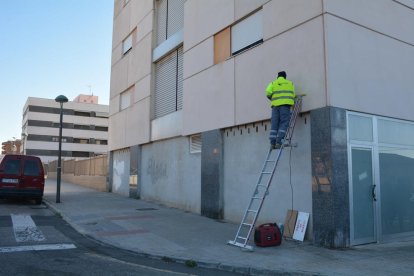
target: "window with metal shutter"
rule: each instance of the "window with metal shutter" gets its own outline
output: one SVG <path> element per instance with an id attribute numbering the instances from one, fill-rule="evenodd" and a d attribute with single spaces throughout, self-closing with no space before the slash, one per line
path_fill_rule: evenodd
<path id="1" fill-rule="evenodd" d="M 174 51 L 159 61 L 156 65 L 156 72 L 155 95 L 155 117 L 157 118 L 176 111 L 176 76 L 177 68 L 176 63 L 177 57 L 177 53 L 178 52 Z"/>
<path id="2" fill-rule="evenodd" d="M 158 0 L 157 3 L 157 45 L 158 45 L 165 41 L 167 36 L 167 4 L 168 0 Z"/>
<path id="3" fill-rule="evenodd" d="M 155 90 L 155 118 L 158 118 L 176 111 L 182 109 L 183 103 L 183 48 L 182 46 L 156 63 Z"/>
<path id="4" fill-rule="evenodd" d="M 184 6 L 185 0 L 158 0 L 157 3 L 157 45 L 159 45 L 173 35 L 179 31 L 183 29 L 184 23 Z"/>
<path id="5" fill-rule="evenodd" d="M 184 6 L 185 0 L 169 0 L 168 3 L 168 12 L 167 33 L 167 39 L 182 29 L 183 29 L 184 23 Z"/>
<path id="6" fill-rule="evenodd" d="M 177 110 L 181 110 L 183 107 L 183 47 L 180 47 L 177 52 L 178 54 L 177 63 L 178 61 L 177 68 Z"/>

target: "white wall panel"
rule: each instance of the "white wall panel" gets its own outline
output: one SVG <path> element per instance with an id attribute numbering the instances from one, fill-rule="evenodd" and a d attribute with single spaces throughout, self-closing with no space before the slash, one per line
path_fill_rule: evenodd
<path id="1" fill-rule="evenodd" d="M 234 22 L 234 0 L 210 0 L 206 1 L 187 1 L 185 5 L 185 20 L 184 43 L 184 51 L 188 50 L 207 38 L 213 35 L 228 26 Z"/>
<path id="2" fill-rule="evenodd" d="M 303 107 L 304 111 L 318 108 L 326 105 L 326 98 L 324 58 L 324 46 L 322 17 L 319 17 L 290 31 L 266 41 L 261 45 L 245 52 L 235 57 L 235 84 L 236 90 L 235 103 L 236 125 L 262 120 L 270 118 L 270 103 L 265 95 L 266 86 L 277 77 L 278 72 L 284 70 L 287 72 L 287 77 L 294 82 L 297 94 L 305 93 L 308 95 L 304 98 Z"/>
<path id="3" fill-rule="evenodd" d="M 317 16 L 322 15 L 322 0 L 297 0 L 293 1 L 279 0 L 273 0 L 264 5 L 264 40 L 279 34 L 301 24 L 310 19 Z M 290 42 L 293 44 L 296 42 L 292 41 Z M 345 3 L 348 1 L 342 1 Z"/>
<path id="4" fill-rule="evenodd" d="M 378 33 L 332 16 L 326 16 L 327 29 L 328 61 L 327 67 L 328 73 L 328 91 L 331 105 L 350 110 L 410 120 L 414 120 L 414 110 L 412 106 L 414 99 L 414 93 L 412 93 L 412 85 L 410 81 L 414 70 L 414 47 Z M 393 105 L 399 106 L 393 109 Z"/>
<path id="5" fill-rule="evenodd" d="M 255 10 L 259 8 L 266 3 L 270 1 L 271 0 L 239 0 L 235 1 L 235 21 L 236 21 L 250 13 Z"/>
<path id="6" fill-rule="evenodd" d="M 414 22 L 413 10 L 397 2 L 390 0 L 370 0 L 372 1 L 351 0 L 343 1 L 339 0 L 324 1 L 326 11 L 331 14 L 350 21 L 376 31 L 406 42 L 414 45 L 414 34 L 413 30 Z"/>
<path id="7" fill-rule="evenodd" d="M 131 146 L 146 143 L 150 141 L 150 98 L 148 97 L 131 106 L 127 111 L 126 115 L 125 130 L 125 146 Z"/>
<path id="8" fill-rule="evenodd" d="M 183 75 L 184 79 L 188 78 L 188 77 L 197 73 L 209 67 L 213 66 L 214 58 L 214 39 L 215 38 L 211 37 L 206 40 L 184 53 L 184 62 Z"/>
<path id="9" fill-rule="evenodd" d="M 183 131 L 185 135 L 192 134 L 233 125 L 235 122 L 235 112 L 234 67 L 234 59 L 230 59 L 206 70 L 184 81 L 184 104 L 183 112 L 184 127 Z"/>

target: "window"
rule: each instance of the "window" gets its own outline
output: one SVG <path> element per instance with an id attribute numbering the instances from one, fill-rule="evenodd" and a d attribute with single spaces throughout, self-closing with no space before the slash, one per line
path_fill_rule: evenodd
<path id="1" fill-rule="evenodd" d="M 123 110 L 130 106 L 131 98 L 131 89 L 129 89 L 126 91 L 121 93 L 120 98 L 120 110 Z"/>
<path id="2" fill-rule="evenodd" d="M 232 55 L 234 55 L 263 42 L 263 11 L 259 9 L 259 11 L 241 21 L 237 23 L 231 27 L 231 51 Z"/>
<path id="3" fill-rule="evenodd" d="M 378 141 L 381 143 L 396 144 L 401 145 L 414 146 L 414 140 L 413 142 L 414 132 L 414 124 L 412 123 L 401 121 L 397 121 L 385 119 L 378 119 Z"/>
<path id="4" fill-rule="evenodd" d="M 372 118 L 370 117 L 362 116 L 351 114 L 348 115 L 349 140 L 369 141 L 369 142 L 373 141 L 373 125 Z"/>
<path id="5" fill-rule="evenodd" d="M 161 117 L 168 114 L 182 109 L 183 101 L 183 46 L 179 48 L 160 60 L 156 63 L 155 100 L 155 118 Z"/>
<path id="6" fill-rule="evenodd" d="M 132 37 L 133 39 L 133 33 L 130 33 L 125 39 L 122 43 L 122 51 L 123 55 L 124 55 L 129 52 L 132 48 L 133 41 Z"/>
<path id="7" fill-rule="evenodd" d="M 17 175 L 19 174 L 20 170 L 20 160 L 16 159 L 12 160 L 7 160 L 4 171 L 4 174 Z"/>
<path id="8" fill-rule="evenodd" d="M 108 127 L 99 126 L 95 126 L 95 130 L 98 131 L 108 131 Z"/>
<path id="9" fill-rule="evenodd" d="M 158 45 L 165 41 L 170 37 L 179 31 L 183 29 L 184 23 L 184 6 L 185 0 L 158 0 L 157 3 L 157 45 Z"/>
<path id="10" fill-rule="evenodd" d="M 27 176 L 39 176 L 40 174 L 40 172 L 37 161 L 33 160 L 26 160 L 24 164 L 24 175 Z"/>
<path id="11" fill-rule="evenodd" d="M 90 112 L 78 111 L 74 111 L 74 115 L 77 116 L 90 117 Z"/>
<path id="12" fill-rule="evenodd" d="M 72 157 L 89 157 L 90 155 L 90 153 L 89 152 L 73 151 L 72 153 Z"/>

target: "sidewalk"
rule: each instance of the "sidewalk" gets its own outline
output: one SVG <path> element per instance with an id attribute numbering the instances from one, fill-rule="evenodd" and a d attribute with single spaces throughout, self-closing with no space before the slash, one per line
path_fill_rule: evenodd
<path id="1" fill-rule="evenodd" d="M 61 203 L 56 204 L 56 181 L 52 179 L 46 181 L 44 202 L 58 213 L 79 232 L 111 245 L 158 258 L 167 258 L 179 262 L 194 260 L 199 266 L 210 267 L 256 275 L 292 274 L 299 275 L 414 275 L 414 240 L 405 242 L 367 245 L 344 250 L 332 250 L 315 246 L 310 244 L 284 240 L 281 246 L 264 248 L 256 247 L 254 252 L 246 252 L 237 247 L 226 245 L 227 241 L 234 238 L 238 225 L 234 224 L 221 222 L 198 215 L 140 200 L 127 198 L 116 194 L 100 192 L 80 186 L 62 182 L 61 189 Z"/>

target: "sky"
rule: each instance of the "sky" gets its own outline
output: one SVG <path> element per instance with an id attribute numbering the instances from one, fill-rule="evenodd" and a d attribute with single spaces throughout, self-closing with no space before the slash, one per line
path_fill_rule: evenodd
<path id="1" fill-rule="evenodd" d="M 113 13 L 114 0 L 0 0 L 0 142 L 21 138 L 21 132 L 23 108 L 28 97 L 36 97 L 53 99 L 62 94 L 72 101 L 78 94 L 92 94 L 99 97 L 99 104 L 109 104 Z"/>

